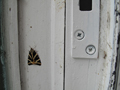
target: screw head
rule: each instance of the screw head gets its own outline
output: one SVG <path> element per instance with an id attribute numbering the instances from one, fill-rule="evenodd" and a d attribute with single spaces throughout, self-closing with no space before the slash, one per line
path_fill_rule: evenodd
<path id="1" fill-rule="evenodd" d="M 76 39 L 81 40 L 84 38 L 84 32 L 83 31 L 79 29 L 80 30 L 75 31 L 75 34 L 74 35 Z"/>
<path id="2" fill-rule="evenodd" d="M 90 55 L 93 55 L 96 51 L 96 49 L 94 45 L 88 45 L 86 48 L 86 53 Z"/>

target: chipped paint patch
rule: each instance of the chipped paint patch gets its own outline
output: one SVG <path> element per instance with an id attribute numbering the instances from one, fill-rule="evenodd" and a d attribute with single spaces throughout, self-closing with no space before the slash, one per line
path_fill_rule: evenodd
<path id="1" fill-rule="evenodd" d="M 107 55 L 106 51 L 104 51 L 104 57 L 102 58 L 106 59 Z"/>
<path id="2" fill-rule="evenodd" d="M 117 46 L 118 39 L 119 25 L 119 15 L 118 17 L 117 13 L 119 10 L 119 0 L 115 0 L 115 13 L 114 18 L 115 16 L 115 23 L 114 21 L 115 26 L 114 31 L 114 36 L 113 40 L 114 38 L 113 44 L 113 48 L 112 49 L 113 53 L 111 61 L 111 73 L 109 82 L 109 86 L 108 89 L 111 90 L 117 90 L 116 84 L 117 86 L 116 79 L 117 79 L 116 76 L 118 73 L 116 72 L 117 70 L 116 66 L 117 68 L 117 62 L 118 62 L 116 57 L 117 55 L 117 48 L 118 44 Z M 109 46 L 111 49 L 110 45 Z M 116 21 L 117 21 L 117 22 L 116 23 Z"/>
<path id="3" fill-rule="evenodd" d="M 64 9 L 65 5 L 65 1 L 63 0 L 54 0 L 55 1 L 56 9 L 57 13 L 58 12 L 62 9 Z"/>

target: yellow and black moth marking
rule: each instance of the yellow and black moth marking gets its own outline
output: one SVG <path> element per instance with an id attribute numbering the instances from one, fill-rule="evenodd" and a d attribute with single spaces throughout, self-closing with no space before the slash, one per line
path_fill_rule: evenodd
<path id="1" fill-rule="evenodd" d="M 38 55 L 35 50 L 31 48 L 30 52 L 29 50 L 28 61 L 28 65 L 41 65 L 41 61 Z"/>

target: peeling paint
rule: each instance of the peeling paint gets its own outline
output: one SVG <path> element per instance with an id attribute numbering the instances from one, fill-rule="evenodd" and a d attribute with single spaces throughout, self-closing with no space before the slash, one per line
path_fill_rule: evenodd
<path id="1" fill-rule="evenodd" d="M 54 0 L 56 5 L 56 11 L 58 11 L 58 12 L 65 7 L 65 1 L 63 0 Z"/>
<path id="2" fill-rule="evenodd" d="M 112 49 L 113 53 L 112 59 L 111 62 L 111 74 L 109 84 L 108 90 L 117 90 L 117 76 L 118 72 L 116 72 L 117 70 L 118 64 L 117 66 L 118 62 L 117 59 L 117 55 L 118 51 L 117 53 L 118 47 L 117 49 L 118 44 L 117 46 L 118 43 L 117 43 L 119 39 L 118 40 L 119 35 L 118 37 L 119 27 L 119 18 L 118 14 L 119 8 L 119 0 L 115 0 L 114 3 L 115 1 L 115 22 L 114 35 L 114 40 L 113 44 L 114 42 L 114 47 L 112 48 L 111 47 L 108 43 L 108 45 L 110 49 Z"/>

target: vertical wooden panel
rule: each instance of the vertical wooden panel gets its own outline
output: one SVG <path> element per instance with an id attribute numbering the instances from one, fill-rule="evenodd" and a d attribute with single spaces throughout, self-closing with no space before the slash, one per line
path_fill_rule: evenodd
<path id="1" fill-rule="evenodd" d="M 21 77 L 22 90 L 62 90 L 63 88 L 63 65 L 64 53 L 63 55 L 64 49 L 64 0 L 35 0 L 37 1 L 31 0 L 19 0 L 19 39 L 20 57 Z M 38 54 L 41 60 L 42 64 L 41 66 L 33 65 L 29 66 L 27 63 L 28 55 L 30 48 L 33 48 Z"/>

